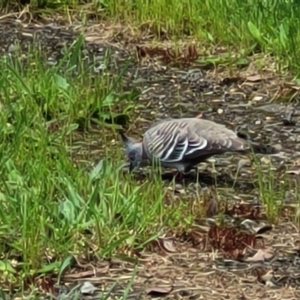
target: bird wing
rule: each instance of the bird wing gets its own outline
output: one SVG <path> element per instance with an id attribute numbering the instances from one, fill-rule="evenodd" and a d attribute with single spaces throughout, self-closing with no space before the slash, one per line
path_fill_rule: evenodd
<path id="1" fill-rule="evenodd" d="M 182 161 L 184 159 L 190 159 L 202 156 L 212 155 L 229 151 L 239 151 L 248 150 L 247 142 L 239 138 L 235 133 L 224 126 L 207 120 L 193 118 L 191 119 L 174 119 L 165 121 L 153 126 L 145 133 L 143 142 L 145 150 L 148 156 L 167 163 Z"/>

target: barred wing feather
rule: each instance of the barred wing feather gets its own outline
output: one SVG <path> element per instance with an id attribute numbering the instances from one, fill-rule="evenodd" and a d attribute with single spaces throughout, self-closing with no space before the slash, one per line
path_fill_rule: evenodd
<path id="1" fill-rule="evenodd" d="M 146 142 L 145 149 L 149 156 L 159 160 L 166 163 L 179 162 L 183 160 L 187 156 L 193 155 L 193 153 L 199 152 L 207 147 L 208 143 L 208 140 L 200 136 L 194 134 L 192 138 L 190 138 L 188 132 L 188 128 L 183 128 L 179 126 L 171 127 L 165 128 L 161 128 L 157 129 L 153 128 L 148 132 L 146 133 L 144 138 Z"/>
<path id="2" fill-rule="evenodd" d="M 198 157 L 216 154 L 228 151 L 240 151 L 246 149 L 246 144 L 242 139 L 238 138 L 234 132 L 227 129 L 224 125 L 220 125 L 204 120 L 194 119 L 191 121 L 173 119 L 158 123 L 157 126 L 153 126 L 145 133 L 144 140 L 144 147 L 149 157 L 154 158 L 166 163 L 179 162 L 187 158 L 192 159 Z"/>

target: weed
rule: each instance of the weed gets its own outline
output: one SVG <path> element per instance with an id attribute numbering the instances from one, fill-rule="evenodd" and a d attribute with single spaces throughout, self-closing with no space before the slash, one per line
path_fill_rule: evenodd
<path id="1" fill-rule="evenodd" d="M 187 36 L 192 36 L 203 43 L 210 45 L 222 45 L 243 55 L 261 52 L 265 54 L 271 54 L 276 58 L 279 71 L 290 68 L 298 72 L 300 67 L 299 60 L 300 53 L 297 46 L 300 39 L 300 5 L 296 2 L 291 0 L 261 1 L 249 0 L 241 2 L 236 0 L 211 1 L 173 0 L 168 1 L 156 0 L 151 1 L 145 0 L 137 0 L 130 2 L 126 0 L 91 0 L 82 7 L 80 0 L 62 0 L 58 1 L 40 0 L 30 1 L 31 10 L 47 9 L 50 14 L 52 9 L 61 10 L 63 14 L 67 11 L 68 16 L 78 12 L 83 22 L 87 22 L 86 15 L 92 13 L 100 20 L 106 20 L 125 23 L 139 27 L 143 24 L 148 26 L 158 38 L 167 33 L 175 39 Z M 9 5 L 15 7 L 21 4 L 16 1 L 13 6 L 12 1 L 1 0 L 0 6 L 5 7 Z"/>
<path id="2" fill-rule="evenodd" d="M 14 273 L 14 268 L 3 259 L 1 264 L 6 264 L 7 278 L 21 279 L 24 274 L 33 274 L 40 272 L 58 271 L 61 262 L 64 270 L 72 262 L 65 258 L 80 253 L 87 253 L 92 249 L 102 257 L 107 257 L 136 247 L 156 237 L 161 231 L 172 215 L 163 204 L 165 194 L 161 181 L 154 178 L 141 184 L 122 172 L 123 150 L 111 141 L 116 138 L 112 126 L 107 127 L 104 122 L 107 117 L 116 112 L 115 105 L 122 103 L 122 110 L 130 113 L 132 97 L 136 94 L 123 92 L 119 84 L 120 76 L 112 77 L 104 73 L 94 78 L 85 76 L 86 68 L 81 59 L 80 44 L 83 40 L 79 38 L 66 52 L 59 64 L 48 67 L 39 52 L 28 52 L 29 61 L 23 64 L 18 58 L 4 57 L 1 60 L 0 96 L 2 104 L 1 125 L 1 135 L 4 142 L 0 144 L 1 160 L 1 228 L 0 233 L 1 239 L 8 241 L 3 244 L 9 257 L 14 252 L 22 256 L 17 262 L 18 275 Z M 83 118 L 89 125 L 79 132 L 79 118 Z M 98 144 L 89 133 L 92 128 L 97 129 Z M 99 148 L 92 157 L 91 147 Z M 100 162 L 91 166 L 96 156 Z M 93 119 L 97 119 L 97 123 L 90 124 Z M 97 111 L 97 118 L 92 114 Z M 58 127 L 50 127 L 55 123 Z M 30 62 L 30 56 L 35 63 Z"/>
<path id="3" fill-rule="evenodd" d="M 283 204 L 284 199 L 287 188 L 288 180 L 285 179 L 281 180 L 277 177 L 276 172 L 276 168 L 273 167 L 271 161 L 268 164 L 266 169 L 262 166 L 258 158 L 254 154 L 254 161 L 255 173 L 257 177 L 257 181 L 259 196 L 260 200 L 263 205 L 265 209 L 268 220 L 275 223 L 278 222 Z"/>

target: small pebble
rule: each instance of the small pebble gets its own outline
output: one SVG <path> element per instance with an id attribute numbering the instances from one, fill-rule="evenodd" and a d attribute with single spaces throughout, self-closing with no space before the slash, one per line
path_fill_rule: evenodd
<path id="1" fill-rule="evenodd" d="M 238 163 L 238 167 L 239 169 L 245 166 L 250 167 L 251 165 L 251 161 L 248 159 L 240 159 Z"/>
<path id="2" fill-rule="evenodd" d="M 251 100 L 254 101 L 259 101 L 263 100 L 263 97 L 261 96 L 256 96 Z"/>
<path id="3" fill-rule="evenodd" d="M 183 189 L 183 188 L 182 184 L 178 184 L 178 182 L 175 186 L 175 190 L 179 190 Z"/>
<path id="4" fill-rule="evenodd" d="M 271 160 L 270 159 L 266 157 L 262 157 L 261 159 L 261 163 L 266 164 L 270 164 Z"/>
<path id="5" fill-rule="evenodd" d="M 217 112 L 219 113 L 217 114 L 223 114 L 224 110 L 220 108 L 219 108 Z"/>
<path id="6" fill-rule="evenodd" d="M 261 125 L 262 123 L 262 121 L 260 120 L 256 120 L 255 123 L 255 125 Z"/>

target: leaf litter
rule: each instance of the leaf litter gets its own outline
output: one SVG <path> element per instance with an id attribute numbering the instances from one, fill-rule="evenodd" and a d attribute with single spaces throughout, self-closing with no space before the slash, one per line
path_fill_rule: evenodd
<path id="1" fill-rule="evenodd" d="M 217 177 L 220 195 L 208 197 L 206 210 L 194 220 L 194 225 L 188 230 L 173 232 L 169 230 L 162 236 L 148 243 L 144 249 L 135 250 L 132 260 L 95 258 L 91 261 L 84 257 L 77 257 L 72 269 L 61 276 L 61 284 L 55 287 L 52 277 L 39 278 L 35 283 L 40 290 L 58 296 L 65 295 L 74 296 L 74 291 L 81 292 L 80 299 L 93 299 L 108 294 L 113 297 L 121 297 L 128 288 L 128 299 L 149 299 L 153 297 L 164 299 L 294 299 L 300 298 L 299 285 L 300 245 L 299 230 L 289 219 L 297 208 L 288 205 L 289 195 L 284 200 L 282 219 L 276 224 L 269 224 L 265 214 L 266 210 L 253 186 L 254 178 L 252 163 L 239 162 L 243 158 L 228 154 L 214 160 L 200 166 L 201 189 L 206 188 L 210 189 Z M 49 22 L 35 23 L 22 22 L 14 15 L 1 17 L 0 25 L 5 35 L 0 36 L 0 43 L 5 46 L 4 53 L 13 53 L 16 49 L 15 41 L 22 40 L 21 47 L 28 47 L 35 37 L 47 52 L 49 63 L 56 63 L 60 58 L 60 51 L 65 43 L 71 44 L 79 31 L 83 30 L 88 55 L 95 53 L 103 60 L 105 49 L 112 51 L 113 64 L 107 67 L 115 73 L 128 56 L 134 57 L 123 80 L 128 90 L 136 89 L 140 91 L 136 113 L 136 120 L 129 129 L 139 135 L 153 120 L 167 117 L 196 116 L 221 122 L 233 129 L 243 129 L 243 135 L 272 144 L 284 144 L 284 149 L 277 155 L 271 155 L 269 161 L 260 160 L 261 168 L 267 170 L 271 161 L 278 174 L 278 181 L 283 174 L 297 175 L 299 156 L 299 141 L 297 124 L 300 112 L 296 102 L 300 100 L 298 84 L 275 75 L 273 68 L 255 68 L 255 57 L 249 57 L 232 69 L 227 67 L 233 60 L 217 53 L 206 61 L 198 46 L 189 41 L 179 49 L 172 48 L 167 38 L 157 46 L 151 46 L 151 36 L 137 35 L 134 29 L 122 26 L 107 29 L 107 24 L 90 24 L 84 27 L 80 24 L 64 26 Z M 183 187 L 178 183 L 176 198 L 173 189 L 168 192 L 169 201 L 193 201 L 197 187 L 192 174 L 185 183 L 189 192 L 183 192 Z M 241 166 L 238 181 L 233 183 L 237 165 Z M 84 143 L 74 140 L 74 148 Z M 96 135 L 96 130 L 89 136 L 92 141 Z M 137 173 L 137 177 L 142 180 L 141 173 Z M 100 148 L 94 155 L 99 156 Z"/>

